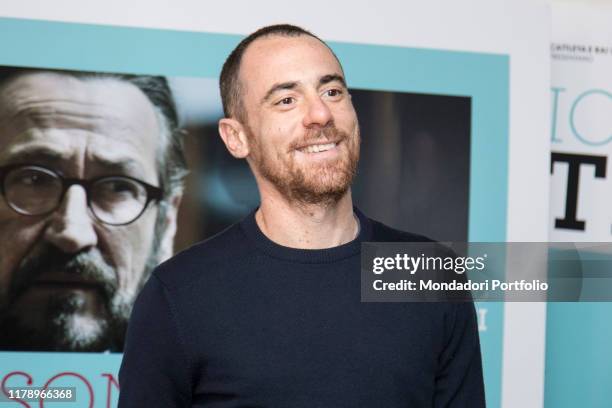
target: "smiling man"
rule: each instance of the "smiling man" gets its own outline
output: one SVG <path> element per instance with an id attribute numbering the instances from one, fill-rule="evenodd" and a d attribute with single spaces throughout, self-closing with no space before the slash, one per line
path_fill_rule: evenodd
<path id="1" fill-rule="evenodd" d="M 361 303 L 360 298 L 360 243 L 368 241 L 420 241 L 426 238 L 398 231 L 370 219 L 353 206 L 350 187 L 358 164 L 360 140 L 359 128 L 342 67 L 330 48 L 314 35 L 296 26 L 278 25 L 261 29 L 244 39 L 225 61 L 220 80 L 225 116 L 219 123 L 219 132 L 229 152 L 236 158 L 247 160 L 259 188 L 261 203 L 247 218 L 218 235 L 178 255 L 155 270 L 136 303 L 130 323 L 120 375 L 120 407 L 453 407 L 478 408 L 484 406 L 481 360 L 474 308 L 471 303 Z"/>
<path id="2" fill-rule="evenodd" d="M 102 74 L 10 68 L 3 68 L 0 72 L 0 240 L 0 350 L 75 351 L 121 351 L 128 319 L 135 298 L 155 265 L 172 254 L 177 208 L 181 193 L 180 180 L 185 170 L 179 138 L 174 103 L 165 79 L 160 77 Z"/>

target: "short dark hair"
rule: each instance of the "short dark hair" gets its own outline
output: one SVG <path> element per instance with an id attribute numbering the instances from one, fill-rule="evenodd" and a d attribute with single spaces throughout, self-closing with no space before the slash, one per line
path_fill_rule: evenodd
<path id="1" fill-rule="evenodd" d="M 158 176 L 166 198 L 181 192 L 184 178 L 187 173 L 187 169 L 183 146 L 183 132 L 179 126 L 176 105 L 171 90 L 165 77 L 159 76 L 124 74 L 62 70 L 38 68 L 8 67 L 0 67 L 0 85 L 15 77 L 29 73 L 42 72 L 56 73 L 85 79 L 108 78 L 126 82 L 135 86 L 142 91 L 155 108 L 161 127 L 161 138 L 157 156 L 157 162 Z"/>
<path id="2" fill-rule="evenodd" d="M 220 77 L 220 90 L 223 108 L 225 117 L 234 117 L 243 121 L 246 119 L 246 112 L 241 101 L 241 97 L 242 87 L 239 80 L 239 72 L 242 58 L 249 45 L 259 38 L 274 35 L 289 37 L 296 37 L 304 35 L 312 37 L 318 40 L 323 44 L 330 49 L 335 58 L 339 61 L 332 49 L 322 40 L 312 33 L 298 26 L 287 24 L 278 24 L 263 27 L 244 38 L 231 52 L 224 63 Z"/>

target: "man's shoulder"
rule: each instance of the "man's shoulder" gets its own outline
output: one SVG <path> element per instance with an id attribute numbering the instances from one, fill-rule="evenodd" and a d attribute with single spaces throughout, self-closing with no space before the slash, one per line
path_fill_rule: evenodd
<path id="1" fill-rule="evenodd" d="M 434 242 L 433 240 L 423 235 L 404 231 L 393 228 L 373 219 L 370 219 L 372 227 L 371 240 L 373 242 Z"/>
<path id="2" fill-rule="evenodd" d="M 169 289 L 182 287 L 198 280 L 206 273 L 211 273 L 222 268 L 230 262 L 242 259 L 252 251 L 247 238 L 241 229 L 240 223 L 236 223 L 213 236 L 179 252 L 169 259 L 159 265 L 154 272 L 155 276 Z"/>

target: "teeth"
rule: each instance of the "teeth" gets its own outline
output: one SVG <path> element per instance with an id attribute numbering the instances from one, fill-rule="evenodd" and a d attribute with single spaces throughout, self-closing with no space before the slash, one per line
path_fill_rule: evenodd
<path id="1" fill-rule="evenodd" d="M 316 153 L 326 151 L 331 149 L 335 147 L 337 143 L 330 143 L 326 144 L 312 145 L 302 149 L 302 150 L 307 153 Z"/>

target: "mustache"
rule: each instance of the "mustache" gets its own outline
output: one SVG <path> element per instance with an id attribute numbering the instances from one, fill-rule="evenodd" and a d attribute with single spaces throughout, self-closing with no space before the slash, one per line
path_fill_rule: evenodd
<path id="1" fill-rule="evenodd" d="M 9 299 L 16 299 L 43 275 L 49 272 L 60 272 L 68 276 L 73 276 L 75 282 L 81 282 L 96 286 L 109 301 L 118 290 L 118 279 L 114 268 L 108 264 L 99 251 L 95 249 L 75 254 L 66 253 L 51 245 L 47 244 L 38 247 L 24 258 L 15 272 L 9 288 Z"/>
<path id="2" fill-rule="evenodd" d="M 337 143 L 348 138 L 349 137 L 348 133 L 337 128 L 333 122 L 332 122 L 323 127 L 315 127 L 311 129 L 301 138 L 290 143 L 289 148 L 290 151 L 302 148 L 311 144 L 316 141 L 321 141 L 321 139 L 325 139 L 331 143 Z"/>

